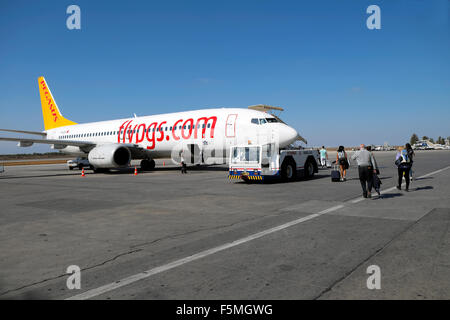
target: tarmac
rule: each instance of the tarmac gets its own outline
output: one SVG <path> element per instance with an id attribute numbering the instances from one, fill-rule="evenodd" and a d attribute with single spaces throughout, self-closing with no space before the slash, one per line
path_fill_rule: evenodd
<path id="1" fill-rule="evenodd" d="M 182 175 L 177 167 L 158 159 L 156 171 L 133 173 L 134 169 L 95 175 L 88 169 L 84 178 L 78 170 L 69 171 L 64 164 L 5 167 L 5 172 L 0 174 L 0 299 L 307 299 L 450 299 L 450 151 L 418 151 L 414 163 L 414 179 L 409 192 L 395 189 L 397 173 L 394 163 L 395 152 L 373 152 L 381 169 L 382 198 L 363 199 L 356 167 L 349 168 L 346 182 L 331 182 L 329 169 L 321 169 L 313 179 L 284 183 L 246 183 L 228 179 L 227 165 L 188 168 L 188 174 Z M 66 284 L 68 279 L 67 268 L 73 264 L 81 268 L 81 288 L 69 290 Z M 376 265 L 380 271 L 380 289 L 368 289 L 368 267 Z"/>

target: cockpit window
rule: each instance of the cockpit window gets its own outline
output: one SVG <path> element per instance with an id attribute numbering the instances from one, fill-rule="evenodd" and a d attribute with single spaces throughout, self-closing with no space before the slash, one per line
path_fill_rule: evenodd
<path id="1" fill-rule="evenodd" d="M 251 123 L 254 124 L 260 124 L 260 125 L 268 123 L 273 123 L 280 122 L 275 118 L 264 118 L 256 119 L 258 118 L 253 118 L 252 120 L 251 118 Z"/>

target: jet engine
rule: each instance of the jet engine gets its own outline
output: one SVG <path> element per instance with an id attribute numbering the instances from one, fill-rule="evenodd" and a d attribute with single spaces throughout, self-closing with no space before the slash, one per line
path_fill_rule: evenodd
<path id="1" fill-rule="evenodd" d="M 131 158 L 131 154 L 130 150 L 126 147 L 118 144 L 106 144 L 97 146 L 90 151 L 88 155 L 88 159 L 90 164 L 95 168 L 114 168 L 125 167 L 129 165 Z"/>

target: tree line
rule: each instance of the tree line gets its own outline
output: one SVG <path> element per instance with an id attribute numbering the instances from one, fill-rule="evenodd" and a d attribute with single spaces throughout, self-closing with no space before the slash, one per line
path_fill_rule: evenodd
<path id="1" fill-rule="evenodd" d="M 427 136 L 423 136 L 422 139 L 419 139 L 418 135 L 414 133 L 411 137 L 410 140 L 410 144 L 412 145 L 416 144 L 419 140 L 427 140 L 431 142 L 431 143 L 435 143 L 444 145 L 445 144 L 445 140 L 443 137 L 439 136 L 436 140 L 436 142 L 434 139 Z M 449 140 L 450 140 L 450 136 L 446 138 Z"/>

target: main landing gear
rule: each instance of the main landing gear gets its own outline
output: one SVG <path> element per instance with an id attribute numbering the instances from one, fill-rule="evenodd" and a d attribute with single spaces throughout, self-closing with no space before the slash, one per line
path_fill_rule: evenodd
<path id="1" fill-rule="evenodd" d="M 150 171 L 154 169 L 155 167 L 155 161 L 152 159 L 145 159 L 141 161 L 140 166 L 142 170 L 146 171 Z"/>

